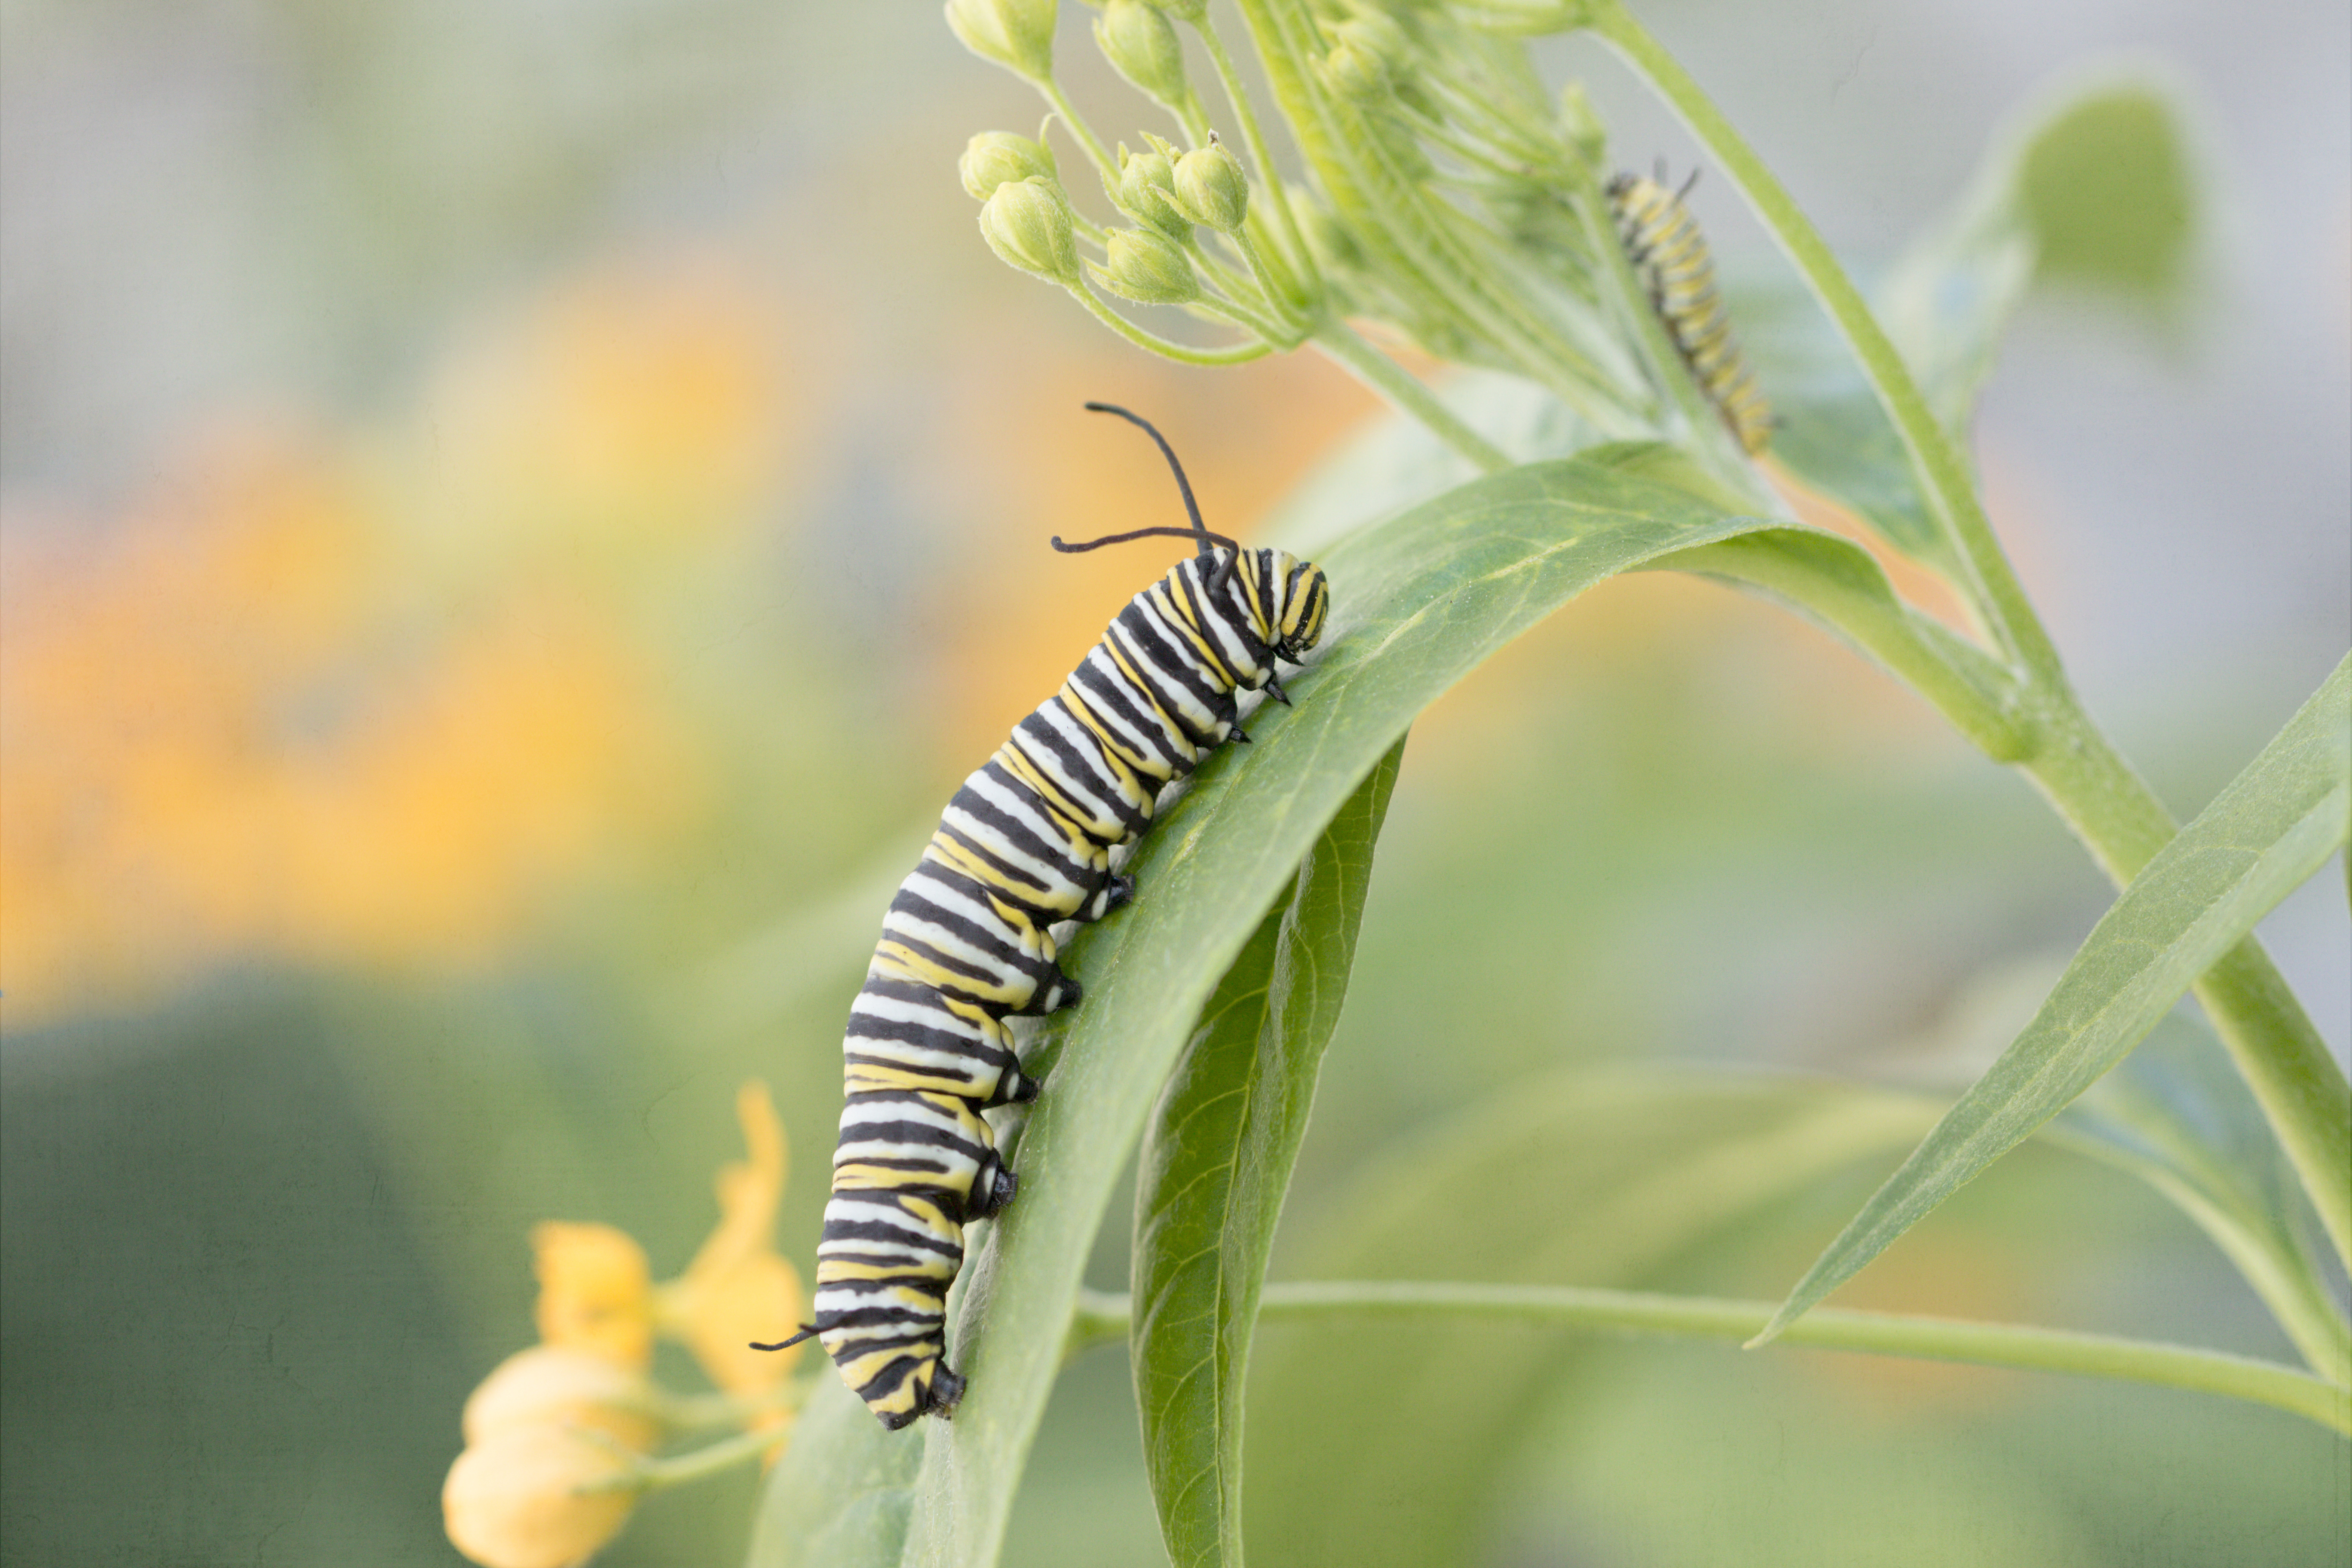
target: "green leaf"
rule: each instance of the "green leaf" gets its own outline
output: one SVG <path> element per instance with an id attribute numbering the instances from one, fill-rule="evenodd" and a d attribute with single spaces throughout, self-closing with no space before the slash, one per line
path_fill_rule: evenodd
<path id="1" fill-rule="evenodd" d="M 2057 1113 L 2129 1053 L 2206 970 L 2248 935 L 2263 916 L 2344 844 L 2352 806 L 2352 657 L 2348 657 L 2267 747 L 2199 816 L 2152 858 L 2091 933 L 2033 1020 L 1814 1263 L 1756 1343 L 1767 1342 L 1960 1186 Z"/>
<path id="2" fill-rule="evenodd" d="M 1221 983 L 1156 1109 L 1141 1152 L 1136 1212 L 1130 1349 L 1147 1465 L 1171 1560 L 1179 1567 L 1241 1562 L 1243 1391 L 1263 1280 L 1278 1216 L 1306 1127 L 1321 1061 L 1345 997 L 1374 847 L 1402 752 L 1400 742 L 1356 790 L 1301 865 L 1290 896 L 1269 912 Z"/>
<path id="3" fill-rule="evenodd" d="M 1899 599 L 1877 560 L 1857 542 L 1833 533 L 1793 526 L 1769 528 L 1661 558 L 1644 570 L 1675 570 L 1723 578 L 1777 599 L 1869 656 L 1937 707 L 1963 735 L 1995 761 L 2014 761 L 2026 754 L 2029 742 L 2017 716 L 2017 683 L 2009 670 L 1965 639 Z"/>
<path id="4" fill-rule="evenodd" d="M 2162 85 L 2140 76 L 2110 79 L 2056 106 L 2026 139 L 2017 159 L 2016 183 L 2024 216 L 2038 243 L 2040 276 L 2131 295 L 2159 308 L 2178 299 L 2189 279 L 2199 219 L 2194 172 L 2174 95 Z"/>
<path id="5" fill-rule="evenodd" d="M 2160 312 L 2176 309 L 2189 277 L 2196 205 L 2180 112 L 2167 89 L 2143 77 L 2115 77 L 2061 88 L 1997 136 L 1962 195 L 1904 253 L 1876 289 L 1873 308 L 1940 419 L 1963 437 L 2009 321 L 2036 279 L 2092 286 Z M 1894 545 L 1920 559 L 1941 560 L 1941 545 L 1891 424 L 1819 312 L 1794 298 L 1738 300 L 1734 309 L 1782 423 L 1772 451 L 1792 474 L 1864 517 Z"/>
<path id="6" fill-rule="evenodd" d="M 856 1568 L 899 1562 L 908 1531 L 921 1445 L 904 1441 L 882 1428 L 861 1402 L 827 1369 L 819 1369 L 814 1388 L 794 1426 L 787 1458 L 776 1466 L 757 1517 L 748 1563 L 751 1568 Z"/>
<path id="7" fill-rule="evenodd" d="M 1322 657 L 1288 684 L 1296 706 L 1263 708 L 1249 721 L 1255 744 L 1225 748 L 1207 762 L 1128 865 L 1139 888 L 1135 905 L 1074 939 L 1065 961 L 1088 992 L 1084 1004 L 1044 1031 L 1032 1051 L 1051 1075 L 1016 1151 L 1022 1194 L 1002 1218 L 975 1233 L 951 1333 L 956 1363 L 971 1387 L 952 1423 L 928 1420 L 897 1438 L 923 1451 L 905 1562 L 929 1565 L 993 1563 L 1012 1500 L 1062 1352 L 1086 1255 L 1120 1171 L 1209 994 L 1325 826 L 1425 705 L 1493 653 L 1591 584 L 1660 555 L 1762 526 L 1755 520 L 1727 518 L 1687 493 L 1584 461 L 1543 463 L 1484 479 L 1342 541 L 1321 558 L 1334 588 L 1330 640 Z M 772 1495 L 789 1486 L 808 1448 L 797 1441 L 779 1467 Z"/>
<path id="8" fill-rule="evenodd" d="M 2200 1226 L 2249 1280 L 2314 1371 L 2342 1386 L 2352 1386 L 2352 1331 L 2330 1296 L 2315 1237 L 2317 1223 L 2279 1143 L 2220 1042 L 2201 1023 L 2177 1010 L 2163 1020 L 2133 1054 L 2043 1130 L 2044 1138 L 2139 1176 Z"/>
<path id="9" fill-rule="evenodd" d="M 1720 1242 L 1740 1245 L 1762 1215 L 1855 1163 L 1910 1143 L 1933 1122 L 1934 1108 L 1916 1097 L 1835 1084 L 1651 1068 L 1572 1070 L 1509 1083 L 1486 1100 L 1385 1152 L 1323 1203 L 1301 1232 L 1316 1240 L 1281 1269 L 1308 1279 L 1466 1280 L 1643 1289 Z M 1397 1563 L 1429 1568 L 1488 1561 L 1486 1530 L 1530 1430 L 1595 1341 L 1570 1329 L 1522 1321 L 1366 1318 L 1263 1321 L 1249 1387 L 1247 1540 L 1254 1557 L 1290 1568 Z"/>

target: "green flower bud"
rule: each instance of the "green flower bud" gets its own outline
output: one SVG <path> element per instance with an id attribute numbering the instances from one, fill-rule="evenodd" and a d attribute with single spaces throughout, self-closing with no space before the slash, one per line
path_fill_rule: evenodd
<path id="1" fill-rule="evenodd" d="M 1318 73 L 1326 86 L 1337 96 L 1358 102 L 1384 96 L 1391 88 L 1388 62 L 1367 27 L 1351 21 L 1334 29 L 1335 44 L 1318 65 Z"/>
<path id="2" fill-rule="evenodd" d="M 1058 0 L 946 0 L 945 16 L 951 29 L 969 50 L 1042 84 L 1052 77 L 1052 49 Z"/>
<path id="3" fill-rule="evenodd" d="M 1003 184 L 987 198 L 978 220 L 986 241 L 998 257 L 1010 265 L 1051 281 L 1075 285 L 1080 280 L 1070 206 L 1056 184 L 1042 176 Z"/>
<path id="4" fill-rule="evenodd" d="M 1180 43 L 1169 16 L 1145 0 L 1108 0 L 1092 29 L 1102 53 L 1124 79 L 1162 105 L 1178 110 L 1192 100 Z"/>
<path id="5" fill-rule="evenodd" d="M 1601 167 L 1606 148 L 1607 135 L 1605 124 L 1591 103 L 1581 82 L 1570 81 L 1559 95 L 1560 125 L 1569 142 L 1588 166 L 1597 169 Z"/>
<path id="6" fill-rule="evenodd" d="M 1212 134 L 1207 146 L 1184 153 L 1174 165 L 1174 201 L 1179 211 L 1188 219 L 1227 234 L 1239 231 L 1245 217 L 1249 193 L 1247 180 L 1237 160 Z"/>
<path id="7" fill-rule="evenodd" d="M 1107 236 L 1108 258 L 1103 265 L 1088 264 L 1092 275 L 1106 288 L 1126 299 L 1143 303 L 1182 303 L 1200 297 L 1201 289 L 1190 260 L 1181 247 L 1160 233 L 1147 229 L 1113 229 Z"/>
<path id="8" fill-rule="evenodd" d="M 1157 8 L 1164 12 L 1173 18 L 1197 26 L 1201 24 L 1207 11 L 1207 0 L 1148 0 Z"/>
<path id="9" fill-rule="evenodd" d="M 1125 215 L 1180 242 L 1191 237 L 1192 225 L 1174 204 L 1174 166 L 1169 156 L 1158 152 L 1130 153 L 1120 145 L 1120 176 L 1118 189 L 1112 193 L 1114 200 Z"/>
<path id="10" fill-rule="evenodd" d="M 992 132 L 972 135 L 957 166 L 965 190 L 976 200 L 986 201 L 1001 184 L 1018 182 L 1035 176 L 1056 178 L 1057 170 L 1054 157 L 1045 143 L 1012 132 Z"/>

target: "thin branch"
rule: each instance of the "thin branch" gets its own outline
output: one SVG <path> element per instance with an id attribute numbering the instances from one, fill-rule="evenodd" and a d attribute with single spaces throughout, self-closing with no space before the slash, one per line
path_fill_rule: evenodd
<path id="1" fill-rule="evenodd" d="M 2352 1392 L 2293 1366 L 2205 1349 L 2031 1326 L 1819 1308 L 1789 1326 L 1780 1342 L 1816 1348 L 2082 1375 L 2218 1394 L 2286 1410 L 2345 1436 L 2352 1436 Z M 1775 1312 L 1774 1303 L 1569 1287 L 1423 1281 L 1320 1281 L 1267 1284 L 1261 1298 L 1260 1317 L 1429 1314 L 1515 1318 L 1576 1329 L 1744 1342 L 1763 1328 Z M 1073 1323 L 1072 1342 L 1098 1343 L 1124 1329 L 1129 1299 L 1088 1291 Z"/>

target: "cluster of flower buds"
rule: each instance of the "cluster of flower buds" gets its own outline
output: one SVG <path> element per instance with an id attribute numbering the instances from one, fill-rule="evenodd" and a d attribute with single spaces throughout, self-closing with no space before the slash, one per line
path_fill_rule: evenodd
<path id="1" fill-rule="evenodd" d="M 1188 72 L 1179 23 L 1207 33 L 1206 0 L 1095 0 L 1094 40 L 1119 75 L 1176 118 L 1189 145 L 1181 146 L 1147 131 L 1140 152 L 1118 145 L 1115 157 L 1077 116 L 1052 78 L 1052 7 L 1028 0 L 950 0 L 950 25 L 972 50 L 1035 81 L 1082 148 L 1109 202 L 1129 226 L 1099 226 L 1076 211 L 1045 141 L 996 131 L 973 136 L 958 166 L 965 189 L 982 205 L 979 225 L 989 246 L 1008 265 L 1068 289 L 1116 330 L 1142 344 L 1175 357 L 1232 358 L 1303 341 L 1311 323 L 1312 264 L 1286 218 L 1277 237 L 1253 217 L 1250 180 L 1238 158 L 1212 131 Z M 1241 349 L 1196 353 L 1138 328 L 1104 307 L 1095 289 L 1139 304 L 1181 306 L 1200 316 L 1241 326 L 1254 342 Z"/>
<path id="2" fill-rule="evenodd" d="M 443 1488 L 444 1528 L 457 1550 L 485 1568 L 559 1568 L 583 1561 L 621 1531 L 640 1496 L 652 1486 L 716 1467 L 696 1461 L 780 1453 L 791 1419 L 789 1376 L 800 1350 L 763 1355 L 748 1348 L 800 1321 L 805 1300 L 798 1276 L 769 1241 L 786 1163 L 782 1131 L 764 1087 L 753 1082 L 738 1093 L 737 1110 L 751 1158 L 719 1172 L 719 1224 L 677 1279 L 655 1283 L 643 1247 L 612 1226 L 546 1222 L 531 1233 L 540 1291 L 535 1316 L 541 1342 L 506 1358 L 471 1394 L 460 1418 L 465 1445 Z M 683 1342 L 720 1393 L 696 1400 L 665 1392 L 647 1374 L 657 1336 Z M 655 1460 L 656 1446 L 677 1426 L 715 1422 L 746 1429 L 698 1455 Z"/>
<path id="3" fill-rule="evenodd" d="M 1024 76 L 1041 90 L 1128 226 L 1100 226 L 1077 209 L 1040 143 L 996 132 L 974 138 L 961 165 L 990 247 L 1007 263 L 1066 289 L 1112 330 L 1157 353 L 1193 363 L 1226 363 L 1313 341 L 1429 419 L 1432 412 L 1402 372 L 1354 335 L 1347 318 L 1370 318 L 1437 356 L 1514 369 L 1546 385 L 1600 428 L 1632 429 L 1646 419 L 1657 385 L 1622 340 L 1622 312 L 1596 304 L 1604 290 L 1625 291 L 1601 185 L 1598 129 L 1580 96 L 1556 102 L 1514 36 L 1580 25 L 1591 0 L 1316 0 L 1238 7 L 1306 171 L 1301 185 L 1285 185 L 1273 170 L 1247 86 L 1200 0 L 1094 0 L 1093 40 L 1120 77 L 1176 120 L 1183 148 L 1146 132 L 1140 151 L 1113 146 L 1091 130 L 1054 78 L 1055 0 L 947 0 L 949 24 L 971 50 Z M 1148 332 L 1100 298 L 1168 306 L 1242 329 L 1248 341 L 1226 349 L 1195 350 Z M 1214 133 L 1188 65 L 1207 56 L 1256 178 Z"/>

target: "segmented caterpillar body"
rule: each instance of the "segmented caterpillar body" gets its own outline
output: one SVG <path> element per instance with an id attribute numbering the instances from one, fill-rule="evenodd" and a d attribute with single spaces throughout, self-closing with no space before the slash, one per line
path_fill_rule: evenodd
<path id="1" fill-rule="evenodd" d="M 848 1385 L 891 1429 L 954 1406 L 965 1384 L 945 1362 L 945 1297 L 963 1260 L 963 1226 L 995 1213 L 1014 1196 L 1015 1178 L 998 1156 L 982 1109 L 1034 1099 L 1039 1085 L 1021 1070 L 1005 1016 L 1050 1012 L 1078 1001 L 1079 986 L 1058 968 L 1053 923 L 1097 920 L 1133 896 L 1132 881 L 1113 872 L 1110 853 L 1149 828 L 1160 792 L 1227 740 L 1238 738 L 1236 692 L 1261 689 L 1285 701 L 1275 661 L 1297 662 L 1320 638 L 1329 603 L 1324 573 L 1280 551 L 1242 549 L 1202 527 L 1181 468 L 1156 429 L 1121 408 L 1088 404 L 1139 424 L 1161 446 L 1182 488 L 1192 529 L 1147 529 L 1067 549 L 1088 549 L 1148 533 L 1190 533 L 1200 550 L 1132 599 L 1056 693 L 1033 711 L 951 799 L 920 861 L 896 895 L 845 1037 L 845 1103 L 816 1267 L 814 1321 L 798 1338 L 818 1337 Z"/>
<path id="2" fill-rule="evenodd" d="M 1678 193 L 1653 179 L 1621 172 L 1605 189 L 1622 245 L 1653 304 L 1701 387 L 1748 454 L 1760 453 L 1769 442 L 1773 415 L 1739 349 L 1715 283 L 1711 259 L 1703 236 Z"/>

